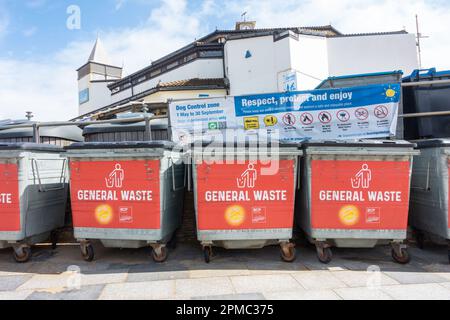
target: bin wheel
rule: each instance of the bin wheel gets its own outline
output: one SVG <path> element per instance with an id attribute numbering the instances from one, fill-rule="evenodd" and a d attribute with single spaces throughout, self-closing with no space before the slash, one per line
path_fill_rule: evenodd
<path id="1" fill-rule="evenodd" d="M 51 245 L 52 250 L 55 250 L 57 248 L 58 238 L 58 232 L 54 231 L 52 231 L 50 235 L 50 239 Z"/>
<path id="2" fill-rule="evenodd" d="M 86 244 L 85 246 L 81 248 L 81 251 L 83 259 L 88 262 L 92 262 L 94 259 L 95 254 L 94 253 L 94 249 L 92 245 L 93 244 Z"/>
<path id="3" fill-rule="evenodd" d="M 407 249 L 406 248 L 402 248 L 400 249 L 401 253 L 401 256 L 398 255 L 396 250 L 394 249 L 391 250 L 392 257 L 394 261 L 400 264 L 408 264 L 410 261 L 411 260 L 410 255 Z"/>
<path id="4" fill-rule="evenodd" d="M 319 261 L 324 264 L 329 264 L 332 260 L 332 252 L 331 248 L 327 247 L 325 248 L 318 248 L 317 251 L 317 256 Z"/>
<path id="5" fill-rule="evenodd" d="M 212 248 L 208 246 L 206 247 L 204 247 L 203 251 L 205 262 L 209 264 L 211 260 L 212 254 Z"/>
<path id="6" fill-rule="evenodd" d="M 281 257 L 282 261 L 289 263 L 294 262 L 296 259 L 296 248 L 292 245 L 290 245 L 285 248 L 281 247 L 280 251 L 281 253 Z"/>
<path id="7" fill-rule="evenodd" d="M 166 247 L 162 246 L 159 248 L 160 252 L 159 255 L 155 249 L 152 250 L 152 257 L 154 261 L 158 263 L 162 263 L 166 261 L 168 257 L 168 250 Z"/>
<path id="8" fill-rule="evenodd" d="M 16 250 L 13 251 L 13 255 L 16 262 L 19 263 L 25 263 L 29 261 L 32 255 L 31 248 L 29 247 L 24 247 L 22 248 L 21 249 L 22 253 L 20 254 L 18 254 Z"/>

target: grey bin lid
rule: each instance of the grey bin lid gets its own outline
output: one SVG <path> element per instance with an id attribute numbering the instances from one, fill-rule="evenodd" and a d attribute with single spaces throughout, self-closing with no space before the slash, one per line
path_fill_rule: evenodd
<path id="1" fill-rule="evenodd" d="M 364 74 L 351 75 L 335 77 L 330 77 L 322 82 L 316 89 L 322 89 L 350 87 L 378 84 L 390 83 L 401 82 L 403 71 L 393 71 L 391 72 L 372 73 Z"/>
<path id="2" fill-rule="evenodd" d="M 83 131 L 83 136 L 91 134 L 105 133 L 126 132 L 134 132 L 145 131 L 145 121 L 140 122 L 132 123 L 125 123 L 119 124 L 115 123 L 98 124 L 86 126 Z M 154 119 L 150 121 L 150 126 L 151 130 L 168 130 L 168 119 Z"/>
<path id="3" fill-rule="evenodd" d="M 39 129 L 39 133 L 41 137 L 52 137 L 66 140 L 75 141 L 85 141 L 82 135 L 82 131 L 79 127 L 74 125 L 74 126 L 43 127 Z M 3 126 L 5 127 L 0 127 L 0 139 L 22 138 L 29 137 L 33 137 L 33 128 L 8 128 L 8 126 Z"/>
<path id="4" fill-rule="evenodd" d="M 34 151 L 55 152 L 64 152 L 64 149 L 61 147 L 49 144 L 33 143 L 0 143 L 0 151 L 6 150 L 13 151 L 11 150 L 30 151 Z"/>
<path id="5" fill-rule="evenodd" d="M 323 141 L 309 142 L 303 143 L 303 148 L 305 149 L 309 147 L 339 147 L 346 148 L 351 147 L 384 148 L 390 148 L 388 147 L 397 148 L 413 148 L 417 145 L 408 141 L 400 140 L 366 140 L 346 141 L 342 141 L 334 140 L 332 141 Z"/>
<path id="6" fill-rule="evenodd" d="M 219 142 L 221 143 L 215 142 L 211 142 L 201 141 L 203 142 L 199 142 L 190 144 L 190 147 L 193 148 L 200 147 L 204 148 L 223 147 L 253 147 L 256 145 L 254 144 L 249 143 L 249 141 L 237 142 Z M 301 143 L 287 143 L 279 142 L 277 147 L 284 148 L 297 148 L 301 147 Z M 267 146 L 270 147 L 273 145 L 269 143 Z"/>
<path id="7" fill-rule="evenodd" d="M 441 139 L 421 140 L 415 141 L 413 142 L 417 144 L 418 149 L 434 148 L 449 147 L 450 147 L 450 138 L 448 139 Z"/>
<path id="8" fill-rule="evenodd" d="M 69 146 L 65 147 L 66 150 L 87 150 L 110 149 L 150 149 L 148 148 L 157 149 L 166 149 L 170 150 L 174 148 L 175 143 L 168 141 L 149 141 L 147 142 L 93 142 L 79 143 L 75 143 Z"/>

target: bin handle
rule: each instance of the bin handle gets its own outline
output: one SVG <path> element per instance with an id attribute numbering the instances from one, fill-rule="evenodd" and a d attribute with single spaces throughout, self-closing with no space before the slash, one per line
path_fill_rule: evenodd
<path id="1" fill-rule="evenodd" d="M 46 161 L 50 161 L 53 160 L 57 161 L 62 160 L 63 162 L 61 173 L 59 180 L 59 182 L 61 186 L 53 188 L 49 188 L 47 189 L 43 187 L 42 182 L 40 175 L 37 159 L 33 158 L 31 159 L 33 172 L 36 172 L 39 188 L 39 192 L 46 192 L 62 190 L 64 189 L 65 182 L 66 164 L 67 159 L 46 159 Z"/>
<path id="2" fill-rule="evenodd" d="M 170 164 L 171 164 L 172 176 L 173 191 L 175 192 L 181 190 L 185 188 L 186 184 L 186 168 L 184 171 L 183 184 L 182 186 L 177 188 L 176 186 L 175 171 L 175 165 L 172 158 L 169 158 Z"/>

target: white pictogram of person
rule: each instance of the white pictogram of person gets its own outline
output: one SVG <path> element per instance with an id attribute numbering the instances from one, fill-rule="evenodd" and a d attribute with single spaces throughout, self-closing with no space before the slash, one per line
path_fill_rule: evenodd
<path id="1" fill-rule="evenodd" d="M 361 188 L 366 189 L 370 188 L 370 183 L 372 179 L 372 173 L 367 164 L 364 164 L 361 170 L 356 174 L 354 178 L 351 179 L 352 186 L 354 189 Z"/>
<path id="2" fill-rule="evenodd" d="M 114 170 L 109 174 L 108 178 L 105 178 L 107 187 L 110 188 L 121 188 L 123 184 L 124 176 L 124 171 L 121 166 L 120 164 L 116 164 Z"/>
<path id="3" fill-rule="evenodd" d="M 255 168 L 254 164 L 249 164 L 247 170 L 238 178 L 237 179 L 238 188 L 254 188 L 257 178 L 257 171 Z"/>

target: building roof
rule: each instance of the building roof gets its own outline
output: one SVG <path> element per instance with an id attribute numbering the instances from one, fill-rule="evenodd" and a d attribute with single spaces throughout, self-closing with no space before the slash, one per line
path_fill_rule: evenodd
<path id="1" fill-rule="evenodd" d="M 226 87 L 225 82 L 223 78 L 204 79 L 194 78 L 196 79 L 181 80 L 169 82 L 161 83 L 157 84 L 157 88 L 171 88 L 194 87 L 198 87 L 207 86 L 211 87 L 215 86 L 218 88 L 224 88 Z"/>
<path id="2" fill-rule="evenodd" d="M 335 37 L 354 37 L 371 36 L 390 35 L 408 34 L 409 33 L 405 30 L 402 30 L 398 31 L 382 32 L 368 33 L 364 33 L 346 34 L 342 34 L 334 36 Z"/>
<path id="3" fill-rule="evenodd" d="M 86 118 L 94 115 L 117 110 L 118 111 L 127 111 L 122 107 L 126 104 L 129 104 L 144 98 L 149 95 L 162 91 L 172 91 L 195 90 L 203 90 L 226 89 L 227 85 L 224 78 L 217 78 L 205 79 L 193 78 L 195 79 L 190 79 L 168 82 L 164 83 L 160 83 L 155 87 L 134 95 L 122 100 L 95 110 L 80 116 L 71 120 L 78 120 Z"/>
<path id="4" fill-rule="evenodd" d="M 102 42 L 101 42 L 100 38 L 97 37 L 95 44 L 93 48 L 89 57 L 88 62 L 93 62 L 102 64 L 109 65 L 109 58 L 104 47 Z"/>

